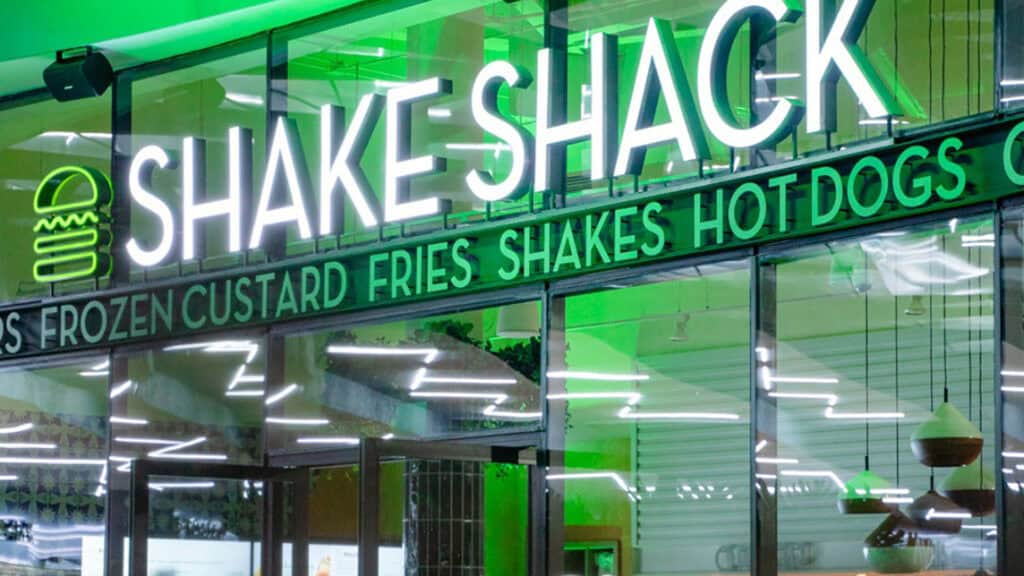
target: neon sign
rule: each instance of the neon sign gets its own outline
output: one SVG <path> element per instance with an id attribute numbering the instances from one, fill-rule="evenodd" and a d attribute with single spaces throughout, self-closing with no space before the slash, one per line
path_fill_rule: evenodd
<path id="1" fill-rule="evenodd" d="M 726 58 L 742 26 L 756 16 L 766 15 L 778 23 L 794 23 L 805 13 L 798 0 L 726 0 L 712 19 L 700 46 L 694 98 L 669 23 L 652 17 L 648 23 L 621 134 L 618 129 L 618 39 L 602 32 L 591 36 L 589 64 L 592 111 L 588 117 L 560 124 L 553 122 L 553 53 L 549 48 L 537 51 L 536 128 L 532 136 L 498 110 L 499 89 L 522 90 L 535 82 L 529 71 L 505 61 L 490 62 L 479 71 L 470 89 L 470 110 L 474 122 L 511 152 L 511 170 L 500 182 L 489 172 L 473 169 L 463 177 L 467 188 L 477 198 L 488 203 L 514 198 L 531 188 L 539 192 L 550 190 L 557 175 L 553 173 L 552 154 L 570 144 L 590 141 L 590 178 L 595 181 L 641 173 L 646 152 L 655 146 L 675 146 L 685 160 L 707 159 L 710 155 L 700 118 L 713 137 L 730 147 L 747 148 L 774 144 L 791 132 L 806 114 L 808 132 L 819 132 L 834 124 L 835 85 L 843 77 L 870 117 L 879 118 L 900 114 L 897 105 L 856 43 L 874 1 L 845 0 L 830 23 L 826 21 L 821 0 L 806 1 L 806 104 L 796 99 L 778 99 L 770 113 L 756 125 L 740 126 L 728 101 L 725 82 Z M 452 203 L 427 193 L 412 199 L 409 186 L 413 179 L 447 171 L 445 157 L 415 154 L 412 149 L 413 104 L 453 92 L 452 82 L 439 76 L 396 86 L 385 93 L 362 96 L 347 126 L 345 109 L 327 104 L 320 109 L 320 174 L 317 206 L 305 205 L 313 191 L 294 123 L 282 117 L 275 122 L 255 211 L 250 218 L 242 201 L 252 189 L 252 140 L 250 131 L 239 127 L 229 129 L 229 183 L 226 197 L 210 201 L 205 194 L 205 142 L 188 136 L 181 144 L 182 220 L 176 223 L 171 208 L 153 192 L 150 179 L 154 169 L 175 169 L 168 152 L 150 144 L 132 158 L 128 192 L 156 226 L 159 239 L 149 246 L 130 238 L 127 252 L 135 263 L 146 268 L 167 262 L 180 234 L 182 260 L 203 258 L 198 227 L 208 220 L 225 218 L 229 226 L 225 249 L 229 252 L 261 248 L 267 228 L 289 226 L 303 239 L 336 234 L 341 189 L 365 228 L 446 214 Z M 376 196 L 360 166 L 370 135 L 383 116 L 385 131 L 383 207 L 375 205 Z M 655 109 L 663 101 L 669 120 L 655 125 Z M 271 195 L 282 190 L 287 201 L 271 208 Z"/>
<path id="2" fill-rule="evenodd" d="M 111 265 L 108 250 L 111 240 L 110 232 L 103 226 L 108 222 L 99 209 L 109 204 L 112 198 L 110 182 L 104 174 L 93 168 L 80 166 L 66 166 L 54 170 L 45 176 L 35 192 L 34 211 L 40 218 L 32 229 L 36 236 L 32 247 L 37 257 L 33 267 L 33 279 L 42 283 L 104 276 L 109 274 Z M 83 200 L 69 199 L 72 194 L 71 184 L 83 179 L 89 188 L 89 197 Z"/>

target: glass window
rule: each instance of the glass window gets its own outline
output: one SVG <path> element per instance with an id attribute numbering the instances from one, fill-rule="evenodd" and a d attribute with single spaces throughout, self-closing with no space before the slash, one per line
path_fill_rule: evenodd
<path id="1" fill-rule="evenodd" d="M 107 439 L 107 382 L 104 356 L 67 364 L 0 371 L 0 433 L 2 437 L 0 444 L 0 526 L 4 532 L 0 544 L 0 572 L 7 574 L 93 574 L 102 569 L 106 501 L 104 497 L 108 473 L 105 459 Z"/>
<path id="2" fill-rule="evenodd" d="M 117 369 L 112 382 L 111 459 L 121 463 L 117 472 L 130 471 L 130 461 L 136 457 L 184 462 L 228 462 L 240 464 L 260 464 L 263 460 L 261 436 L 265 374 L 265 353 L 262 338 L 240 338 L 235 339 L 203 340 L 169 345 L 117 360 L 124 363 L 123 372 Z"/>
<path id="3" fill-rule="evenodd" d="M 1024 444 L 1024 321 L 1024 258 L 1024 214 L 1017 210 L 1005 215 L 1002 230 L 1002 277 L 1003 351 L 1000 387 L 1002 406 L 1002 458 L 996 475 L 1003 483 L 1004 517 L 998 528 L 1006 531 L 999 540 L 1008 543 L 1020 542 L 1024 535 L 1021 531 L 1024 526 Z M 1024 559 L 1024 548 L 1010 544 L 1002 551 L 1005 558 L 1004 567 L 1020 566 Z"/>
<path id="4" fill-rule="evenodd" d="M 471 193 L 464 179 L 470 170 L 488 171 L 500 182 L 511 171 L 511 155 L 506 144 L 485 133 L 474 120 L 470 110 L 470 92 L 478 71 L 489 62 L 504 60 L 534 71 L 537 50 L 543 47 L 543 11 L 538 3 L 476 0 L 469 2 L 432 2 L 401 9 L 289 40 L 287 116 L 296 121 L 312 174 L 320 174 L 319 143 L 319 112 L 324 103 L 344 107 L 347 130 L 351 130 L 361 99 L 372 93 L 384 94 L 389 88 L 438 76 L 452 81 L 452 94 L 435 97 L 413 106 L 411 156 L 432 155 L 447 158 L 447 170 L 440 174 L 411 179 L 408 201 L 434 195 L 451 204 L 450 216 L 420 219 L 401 228 L 393 225 L 383 232 L 388 235 L 439 230 L 442 226 L 481 220 L 489 215 L 522 212 L 529 208 L 529 198 L 496 202 L 490 208 Z M 373 124 L 367 124 L 368 141 L 361 163 L 369 189 L 366 196 L 378 210 L 384 206 L 385 113 Z M 503 87 L 498 92 L 500 113 L 530 131 L 534 127 L 535 90 L 532 84 L 528 89 Z M 377 239 L 378 229 L 366 227 L 339 185 L 335 200 L 343 215 L 336 216 L 335 230 L 341 244 Z M 332 244 L 332 240 L 323 240 L 324 247 Z"/>
<path id="5" fill-rule="evenodd" d="M 529 302 L 471 311 L 372 325 L 346 327 L 284 338 L 284 378 L 282 387 L 267 395 L 271 449 L 293 450 L 338 445 L 355 445 L 361 437 L 433 438 L 539 426 L 541 418 L 538 387 L 540 364 L 539 303 Z"/>
<path id="6" fill-rule="evenodd" d="M 204 56 L 211 59 L 195 65 L 160 74 L 140 77 L 131 82 L 131 152 L 133 156 L 146 146 L 156 145 L 165 150 L 170 158 L 179 160 L 179 166 L 153 170 L 151 192 L 167 205 L 174 217 L 175 227 L 171 232 L 177 240 L 163 268 L 146 270 L 132 263 L 133 278 L 154 278 L 240 264 L 243 256 L 229 253 L 227 216 L 199 220 L 196 226 L 196 254 L 206 257 L 180 267 L 182 242 L 183 174 L 180 162 L 183 158 L 183 140 L 189 137 L 205 141 L 205 168 L 198 165 L 199 153 L 203 148 L 197 144 L 197 179 L 202 189 L 197 189 L 195 202 L 213 201 L 227 197 L 229 177 L 229 128 L 240 127 L 252 131 L 253 181 L 252 198 L 243 198 L 242 247 L 249 246 L 248 233 L 262 182 L 266 117 L 265 38 L 249 45 L 250 50 L 227 56 Z M 144 250 L 153 250 L 160 239 L 160 220 L 134 202 L 131 217 L 131 234 Z"/>
<path id="7" fill-rule="evenodd" d="M 905 130 L 992 110 L 994 87 L 994 1 L 982 0 L 976 3 L 935 3 L 928 0 L 886 1 L 860 4 L 873 7 L 857 43 L 904 114 L 893 120 L 895 131 Z M 617 0 L 573 0 L 551 20 L 567 23 L 569 54 L 569 115 L 578 117 L 584 101 L 589 67 L 587 57 L 591 37 L 599 31 L 619 35 L 619 118 L 623 124 L 647 21 L 652 17 L 670 21 L 682 63 L 695 96 L 698 53 L 709 23 L 722 4 L 721 0 L 705 0 L 624 8 Z M 794 23 L 783 23 L 775 27 L 763 22 L 745 23 L 730 51 L 725 82 L 733 113 L 739 125 L 749 125 L 752 119 L 767 117 L 780 98 L 806 101 L 806 13 Z M 835 103 L 837 123 L 828 141 L 824 132 L 808 135 L 806 118 L 799 126 L 795 137 L 782 140 L 778 145 L 754 151 L 737 149 L 734 156 L 705 129 L 712 156 L 704 167 L 705 174 L 727 172 L 732 167 L 767 164 L 888 134 L 887 120 L 869 118 L 845 80 L 839 81 Z M 641 187 L 697 176 L 698 168 L 695 162 L 682 162 L 674 144 L 652 148 L 647 155 L 640 179 Z M 585 144 L 570 152 L 569 179 L 589 189 Z M 656 122 L 666 120 L 661 103 Z M 632 189 L 632 181 L 617 184 Z M 1014 34 L 1007 34 L 1012 46 Z"/>
<path id="8" fill-rule="evenodd" d="M 552 306 L 551 363 L 548 374 L 549 440 L 554 459 L 547 477 L 554 534 L 563 530 L 563 542 L 551 543 L 563 556 L 562 565 L 566 574 L 675 573 L 684 566 L 688 574 L 750 573 L 750 466 L 749 270 L 745 262 L 710 265 L 641 277 L 632 286 L 610 285 L 603 290 L 555 300 Z"/>
<path id="9" fill-rule="evenodd" d="M 67 166 L 80 166 L 97 170 L 106 175 L 110 173 L 110 90 L 104 96 L 68 102 L 49 100 L 0 110 L 0 183 L 0 204 L 4 209 L 5 240 L 0 244 L 0 302 L 48 295 L 48 283 L 35 281 L 34 268 L 36 264 L 45 265 L 47 254 L 35 255 L 34 242 L 39 235 L 34 230 L 41 219 L 34 207 L 35 192 L 52 170 Z M 91 188 L 83 177 L 67 180 L 69 189 L 62 191 L 57 203 L 62 204 L 92 198 Z M 95 290 L 94 279 L 74 279 L 54 286 L 57 292 Z M 58 266 L 57 271 L 67 273 L 83 271 L 84 260 Z M 108 214 L 108 207 L 102 201 L 97 207 L 99 214 Z M 58 215 L 81 213 L 61 211 Z M 101 231 L 106 231 L 106 225 L 97 225 Z M 102 280 L 99 286 L 106 286 L 106 280 Z"/>
<path id="10" fill-rule="evenodd" d="M 993 368 L 993 227 L 987 217 L 884 232 L 850 241 L 820 244 L 764 261 L 761 267 L 761 339 L 758 350 L 760 376 L 757 469 L 758 494 L 766 506 L 777 508 L 777 555 L 779 571 L 818 571 L 851 576 L 867 572 L 894 572 L 995 570 L 995 476 Z"/>

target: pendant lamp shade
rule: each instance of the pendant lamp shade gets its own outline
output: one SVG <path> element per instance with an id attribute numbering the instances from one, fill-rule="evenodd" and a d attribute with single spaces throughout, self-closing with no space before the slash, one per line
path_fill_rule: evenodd
<path id="1" fill-rule="evenodd" d="M 931 542 L 927 539 L 918 537 L 913 521 L 895 509 L 865 540 L 864 554 L 872 570 L 884 574 L 904 574 L 918 572 L 928 569 L 933 560 L 934 552 Z"/>
<path id="2" fill-rule="evenodd" d="M 527 301 L 503 306 L 499 309 L 496 330 L 497 335 L 504 338 L 523 339 L 539 336 L 540 331 L 540 324 L 538 306 L 536 302 Z"/>
<path id="3" fill-rule="evenodd" d="M 955 469 L 945 480 L 941 486 L 942 493 L 959 506 L 967 510 L 975 517 L 983 517 L 995 512 L 995 480 L 993 472 L 987 469 L 983 469 L 980 460 L 976 459 L 972 464 Z"/>
<path id="4" fill-rule="evenodd" d="M 906 514 L 914 522 L 914 530 L 919 534 L 928 535 L 955 534 L 960 532 L 962 521 L 969 513 L 949 499 L 932 490 L 930 490 L 916 499 L 906 508 Z"/>
<path id="5" fill-rule="evenodd" d="M 954 406 L 947 402 L 942 402 L 931 416 L 916 429 L 911 438 L 912 451 L 921 463 L 930 467 L 957 467 L 969 464 L 975 460 L 981 452 L 983 441 L 982 433 Z"/>
<path id="6" fill-rule="evenodd" d="M 844 492 L 839 495 L 838 504 L 840 512 L 847 514 L 884 514 L 892 512 L 892 508 L 887 504 L 883 502 L 883 492 L 891 486 L 886 480 L 869 470 L 864 470 L 846 483 Z"/>

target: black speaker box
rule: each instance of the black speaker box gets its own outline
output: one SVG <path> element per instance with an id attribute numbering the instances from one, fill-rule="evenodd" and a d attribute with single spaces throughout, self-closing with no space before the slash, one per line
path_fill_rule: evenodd
<path id="1" fill-rule="evenodd" d="M 103 54 L 87 48 L 86 53 L 68 57 L 62 52 L 58 52 L 57 61 L 47 67 L 43 73 L 44 82 L 56 100 L 61 101 L 67 101 L 102 95 L 112 82 L 113 71 L 110 63 Z"/>

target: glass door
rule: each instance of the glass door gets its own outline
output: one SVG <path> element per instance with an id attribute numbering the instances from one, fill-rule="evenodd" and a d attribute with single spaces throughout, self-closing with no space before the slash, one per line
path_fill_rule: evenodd
<path id="1" fill-rule="evenodd" d="M 300 528 L 306 525 L 309 469 L 276 469 L 252 466 L 182 463 L 139 460 L 134 463 L 131 482 L 131 533 L 124 543 L 130 560 L 125 567 L 125 575 L 226 576 L 256 576 L 292 573 L 281 568 L 307 563 L 305 558 L 295 558 L 291 544 L 284 541 L 286 536 L 303 541 L 308 535 Z M 266 542 L 277 542 L 276 546 L 262 546 Z M 263 566 L 272 566 L 273 570 L 264 570 Z M 305 551 L 301 545 L 296 551 Z"/>

